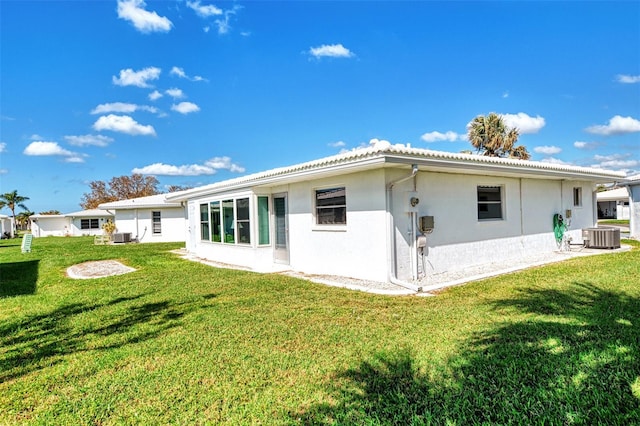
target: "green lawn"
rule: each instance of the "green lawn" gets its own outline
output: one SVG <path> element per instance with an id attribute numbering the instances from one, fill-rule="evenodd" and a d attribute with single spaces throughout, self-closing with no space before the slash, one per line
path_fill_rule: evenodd
<path id="1" fill-rule="evenodd" d="M 602 220 L 598 220 L 598 224 L 607 225 L 613 224 L 614 225 L 622 225 L 629 226 L 630 224 L 630 220 L 628 219 L 600 219 Z"/>
<path id="2" fill-rule="evenodd" d="M 20 254 L 20 240 L 0 241 L 0 424 L 358 424 L 362 425 L 397 424 L 467 425 L 472 424 L 640 424 L 640 250 L 636 242 L 634 251 L 579 259 L 448 289 L 431 298 L 381 296 L 334 288 L 287 277 L 219 269 L 183 260 L 168 252 L 180 244 L 93 246 L 91 238 L 35 238 L 32 253 Z M 138 270 L 125 276 L 75 281 L 65 276 L 65 268 L 77 262 L 114 258 Z"/>

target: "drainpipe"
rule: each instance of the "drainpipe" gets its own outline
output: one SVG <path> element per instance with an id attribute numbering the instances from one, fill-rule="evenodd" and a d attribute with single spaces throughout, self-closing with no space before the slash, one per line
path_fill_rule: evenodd
<path id="1" fill-rule="evenodd" d="M 412 290 L 418 292 L 422 292 L 422 287 L 411 283 L 397 279 L 397 259 L 395 239 L 395 228 L 393 214 L 393 190 L 394 186 L 410 179 L 415 178 L 419 170 L 417 165 L 413 163 L 411 175 L 401 178 L 388 184 L 386 190 L 386 203 L 388 219 L 387 235 L 389 243 L 388 246 L 388 260 L 389 264 L 388 273 L 388 280 L 392 283 Z M 415 223 L 414 212 L 411 213 L 411 229 L 415 232 Z M 415 243 L 415 235 L 411 235 L 412 240 L 411 243 L 412 247 L 411 252 L 414 253 Z"/>

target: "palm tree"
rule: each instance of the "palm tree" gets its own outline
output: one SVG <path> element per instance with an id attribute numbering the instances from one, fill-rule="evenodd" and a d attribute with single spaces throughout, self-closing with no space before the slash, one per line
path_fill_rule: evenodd
<path id="1" fill-rule="evenodd" d="M 14 191 L 0 195 L 0 207 L 7 207 L 11 210 L 13 218 L 16 219 L 15 210 L 16 207 L 19 207 L 25 210 L 29 209 L 24 205 L 24 201 L 29 200 L 29 197 L 19 196 L 17 190 Z"/>
<path id="2" fill-rule="evenodd" d="M 523 145 L 515 145 L 519 136 L 519 129 L 507 127 L 502 117 L 495 113 L 491 113 L 486 116 L 480 115 L 474 118 L 468 126 L 468 138 L 474 148 L 483 155 L 497 157 L 507 157 L 528 160 L 531 156 Z"/>
<path id="3" fill-rule="evenodd" d="M 23 230 L 29 230 L 30 228 L 30 216 L 31 216 L 35 213 L 30 211 L 26 210 L 17 215 L 16 220 L 17 225 L 19 225 L 20 229 Z"/>

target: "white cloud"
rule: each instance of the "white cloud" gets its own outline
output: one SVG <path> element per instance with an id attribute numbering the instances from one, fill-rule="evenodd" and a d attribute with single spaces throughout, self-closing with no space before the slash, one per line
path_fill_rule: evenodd
<path id="1" fill-rule="evenodd" d="M 30 140 L 35 141 L 40 141 L 45 138 L 37 134 L 32 134 L 29 138 Z"/>
<path id="2" fill-rule="evenodd" d="M 172 88 L 167 90 L 164 92 L 175 99 L 184 98 L 185 96 L 182 90 L 177 88 Z"/>
<path id="3" fill-rule="evenodd" d="M 197 75 L 193 77 L 188 76 L 182 67 L 173 66 L 170 72 L 170 75 L 174 75 L 183 78 L 187 79 L 191 81 L 206 81 L 206 79 L 202 77 Z"/>
<path id="4" fill-rule="evenodd" d="M 640 83 L 640 75 L 634 75 L 636 76 L 628 75 L 617 75 L 616 78 L 618 82 L 628 84 Z"/>
<path id="5" fill-rule="evenodd" d="M 163 96 L 159 91 L 155 90 L 149 94 L 148 97 L 151 101 L 154 101 L 158 99 L 163 97 Z"/>
<path id="6" fill-rule="evenodd" d="M 170 75 L 175 75 L 182 78 L 187 78 L 187 76 L 183 69 L 179 67 L 173 66 L 170 72 Z"/>
<path id="7" fill-rule="evenodd" d="M 162 69 L 155 67 L 148 67 L 138 71 L 127 69 L 120 70 L 120 77 L 113 76 L 112 79 L 113 83 L 120 86 L 135 86 L 143 88 L 153 87 L 147 82 L 151 80 L 158 80 Z"/>
<path id="8" fill-rule="evenodd" d="M 203 17 L 207 17 L 221 15 L 224 13 L 223 10 L 213 5 L 201 5 L 200 0 L 194 1 L 187 1 L 187 6 L 196 12 L 199 16 Z"/>
<path id="9" fill-rule="evenodd" d="M 171 110 L 176 111 L 182 114 L 186 114 L 199 111 L 200 110 L 199 106 L 194 103 L 190 102 L 180 102 L 182 103 L 172 105 Z"/>
<path id="10" fill-rule="evenodd" d="M 201 164 L 182 165 L 178 166 L 161 163 L 156 163 L 140 168 L 134 168 L 131 173 L 136 173 L 148 175 L 183 176 L 214 175 L 219 169 L 225 169 L 234 172 L 242 173 L 246 169 L 233 163 L 229 157 L 215 157 Z"/>
<path id="11" fill-rule="evenodd" d="M 640 121 L 631 117 L 624 117 L 617 115 L 610 119 L 608 125 L 596 125 L 588 127 L 585 130 L 590 133 L 608 136 L 611 135 L 616 135 L 636 132 L 640 132 Z"/>
<path id="12" fill-rule="evenodd" d="M 540 162 L 553 164 L 562 165 L 572 165 L 572 163 L 566 162 L 562 160 L 554 158 L 555 157 L 549 157 L 541 160 L 540 161 Z"/>
<path id="13" fill-rule="evenodd" d="M 537 153 L 548 155 L 551 155 L 556 154 L 561 152 L 563 150 L 559 147 L 553 146 L 537 146 L 539 147 L 534 147 L 533 151 Z"/>
<path id="14" fill-rule="evenodd" d="M 448 131 L 443 133 L 436 131 L 426 133 L 421 136 L 422 140 L 428 143 L 443 141 L 448 141 L 453 142 L 460 139 L 464 139 L 464 136 L 452 131 Z"/>
<path id="15" fill-rule="evenodd" d="M 126 113 L 131 113 L 140 110 L 156 113 L 158 108 L 144 105 L 139 105 L 128 103 L 116 102 L 114 103 L 108 103 L 99 105 L 91 111 L 91 114 L 102 114 L 111 112 Z"/>
<path id="16" fill-rule="evenodd" d="M 233 172 L 237 172 L 241 173 L 245 171 L 244 168 L 233 163 L 231 161 L 230 157 L 224 156 L 222 157 L 215 157 L 205 162 L 205 166 L 211 167 L 215 169 L 227 169 Z"/>
<path id="17" fill-rule="evenodd" d="M 341 148 L 346 146 L 346 143 L 342 141 L 338 141 L 330 143 L 328 145 L 335 148 Z"/>
<path id="18" fill-rule="evenodd" d="M 499 114 L 503 119 L 504 123 L 508 126 L 517 128 L 520 134 L 528 134 L 537 133 L 541 128 L 545 126 L 545 119 L 540 116 L 532 117 L 525 113 L 521 112 L 515 114 Z"/>
<path id="19" fill-rule="evenodd" d="M 56 142 L 42 141 L 34 141 L 27 146 L 23 152 L 25 155 L 32 156 L 61 156 L 65 157 L 65 162 L 84 162 L 83 155 L 64 149 Z"/>
<path id="20" fill-rule="evenodd" d="M 224 11 L 222 18 L 217 19 L 214 21 L 218 29 L 218 34 L 220 35 L 228 33 L 231 28 L 230 22 L 230 18 L 238 12 L 243 6 L 236 5 L 231 9 Z"/>
<path id="21" fill-rule="evenodd" d="M 210 175 L 215 173 L 216 171 L 209 167 L 201 165 L 187 165 L 177 166 L 160 163 L 156 163 L 140 168 L 134 168 L 131 172 L 135 174 L 152 175 L 177 176 L 189 176 Z"/>
<path id="22" fill-rule="evenodd" d="M 505 99 L 509 97 L 509 92 L 507 91 L 505 91 L 502 96 L 502 98 L 506 98 Z"/>
<path id="23" fill-rule="evenodd" d="M 593 149 L 597 147 L 599 143 L 595 142 L 575 141 L 573 145 L 575 148 L 582 149 Z"/>
<path id="24" fill-rule="evenodd" d="M 8 169 L 1 168 L 0 171 L 0 175 L 8 174 Z"/>
<path id="25" fill-rule="evenodd" d="M 633 168 L 640 166 L 640 161 L 631 158 L 630 152 L 625 154 L 615 154 L 603 156 L 604 155 L 595 155 L 594 160 L 598 163 L 592 167 L 596 167 L 608 169 L 621 169 L 627 171 Z"/>
<path id="26" fill-rule="evenodd" d="M 92 146 L 105 147 L 109 145 L 109 143 L 113 142 L 113 138 L 101 135 L 94 135 L 89 134 L 85 135 L 80 135 L 78 136 L 74 135 L 64 136 L 64 138 L 70 145 L 77 146 Z"/>
<path id="27" fill-rule="evenodd" d="M 159 16 L 156 12 L 151 12 L 144 9 L 146 5 L 143 0 L 118 0 L 118 5 L 117 10 L 119 18 L 131 22 L 137 30 L 144 33 L 157 32 L 166 32 L 170 31 L 173 25 L 171 21 L 168 18 Z"/>
<path id="28" fill-rule="evenodd" d="M 2 142 L 0 142 L 0 153 L 2 153 L 6 151 L 6 143 Z"/>
<path id="29" fill-rule="evenodd" d="M 98 131 L 107 130 L 133 135 L 156 135 L 154 128 L 150 125 L 141 125 L 129 116 L 123 116 L 111 114 L 106 116 L 101 116 L 93 125 L 94 130 Z"/>
<path id="30" fill-rule="evenodd" d="M 318 47 L 313 47 L 309 49 L 309 53 L 316 58 L 325 57 L 348 58 L 354 56 L 352 52 L 341 44 L 335 44 L 331 45 L 322 45 Z"/>

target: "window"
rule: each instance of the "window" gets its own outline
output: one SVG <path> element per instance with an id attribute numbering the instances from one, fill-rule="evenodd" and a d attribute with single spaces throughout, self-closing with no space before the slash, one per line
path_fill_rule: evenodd
<path id="1" fill-rule="evenodd" d="M 238 242 L 244 244 L 250 244 L 250 219 L 249 198 L 236 199 L 236 225 Z"/>
<path id="2" fill-rule="evenodd" d="M 477 202 L 478 220 L 490 220 L 501 219 L 503 218 L 502 197 L 502 186 L 477 186 Z"/>
<path id="3" fill-rule="evenodd" d="M 201 236 L 201 240 L 210 240 L 209 227 L 209 219 L 208 204 L 200 204 L 200 214 Z"/>
<path id="4" fill-rule="evenodd" d="M 152 234 L 157 235 L 161 234 L 161 212 L 159 211 L 152 211 Z"/>
<path id="5" fill-rule="evenodd" d="M 100 228 L 99 223 L 99 219 L 95 218 L 97 219 L 81 219 L 81 229 L 85 230 L 86 229 L 98 229 Z"/>
<path id="6" fill-rule="evenodd" d="M 210 203 L 210 211 L 212 231 L 211 237 L 211 241 L 216 242 L 222 242 L 221 223 L 221 218 L 220 201 L 215 201 Z"/>
<path id="7" fill-rule="evenodd" d="M 325 189 L 315 191 L 316 211 L 316 224 L 322 225 L 327 224 L 346 224 L 346 191 L 345 187 L 341 187 L 337 188 Z"/>
<path id="8" fill-rule="evenodd" d="M 219 200 L 200 205 L 201 227 L 201 239 L 219 243 L 238 244 L 251 244 L 250 198 L 235 199 Z"/>
<path id="9" fill-rule="evenodd" d="M 269 226 L 269 205 L 267 196 L 260 196 L 257 198 L 258 204 L 258 243 L 262 245 L 268 244 L 270 243 Z"/>
<path id="10" fill-rule="evenodd" d="M 574 187 L 573 190 L 573 203 L 574 207 L 581 207 L 582 205 L 582 188 L 580 187 Z"/>
<path id="11" fill-rule="evenodd" d="M 223 242 L 228 243 L 235 243 L 234 217 L 234 200 L 223 200 L 222 203 L 222 213 L 223 217 L 222 222 L 223 223 L 224 235 Z"/>

